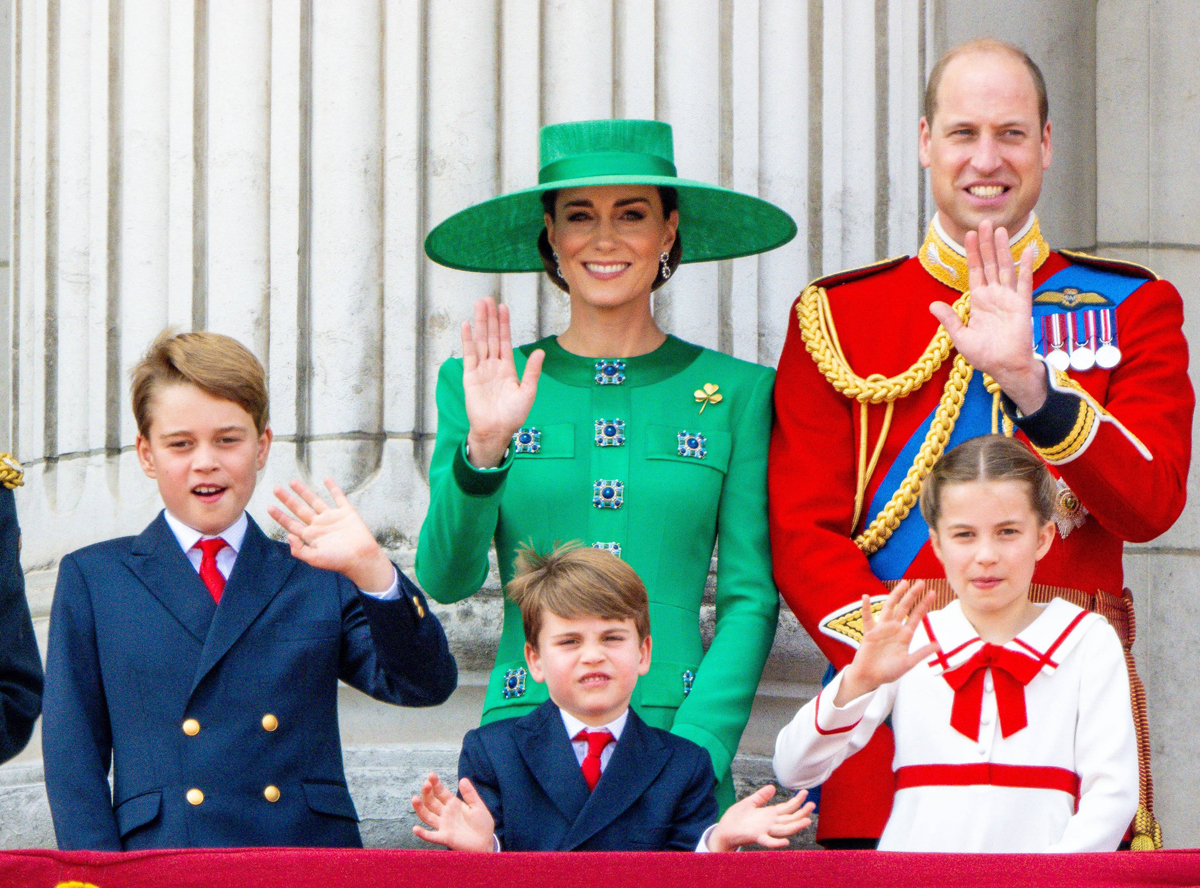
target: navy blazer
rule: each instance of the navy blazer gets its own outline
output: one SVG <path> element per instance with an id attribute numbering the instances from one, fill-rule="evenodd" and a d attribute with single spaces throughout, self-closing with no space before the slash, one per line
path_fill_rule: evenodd
<path id="1" fill-rule="evenodd" d="M 428 612 L 423 597 L 401 573 L 401 599 L 385 602 L 360 594 L 345 577 L 308 566 L 291 555 L 286 545 L 268 539 L 252 519 L 218 607 L 214 602 L 161 514 L 140 535 L 93 545 L 66 556 L 61 562 L 51 615 L 43 728 L 45 781 L 59 848 L 104 850 L 222 846 L 361 846 L 356 812 L 345 783 L 337 716 L 338 678 L 380 700 L 412 707 L 444 702 L 456 686 L 456 666 L 437 618 Z M 113 779 L 111 794 L 107 780 L 111 757 Z"/>
<path id="2" fill-rule="evenodd" d="M 43 672 L 25 592 L 24 575 L 19 561 L 20 535 L 13 491 L 0 484 L 0 762 L 6 761 L 21 751 L 27 744 L 40 711 L 43 685 Z"/>
<path id="3" fill-rule="evenodd" d="M 718 819 L 711 758 L 705 750 L 688 740 L 648 726 L 631 709 L 624 729 L 594 791 L 589 791 L 557 706 L 550 700 L 525 717 L 496 721 L 473 730 L 465 736 L 459 764 L 459 778 L 469 777 L 495 819 L 495 831 L 504 851 L 568 851 L 695 850 L 704 830 Z"/>

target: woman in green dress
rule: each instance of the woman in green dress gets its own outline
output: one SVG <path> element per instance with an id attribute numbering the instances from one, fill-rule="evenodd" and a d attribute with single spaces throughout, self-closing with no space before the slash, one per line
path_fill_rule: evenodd
<path id="1" fill-rule="evenodd" d="M 487 575 L 489 545 L 495 541 L 502 583 L 511 579 L 516 548 L 524 542 L 543 552 L 559 541 L 578 539 L 624 559 L 640 573 L 649 593 L 654 648 L 651 669 L 634 690 L 633 706 L 646 722 L 690 739 L 710 751 L 723 808 L 734 800 L 730 769 L 775 632 L 778 600 L 772 577 L 767 521 L 766 463 L 772 416 L 773 370 L 679 340 L 658 328 L 651 310 L 651 294 L 680 264 L 752 254 L 780 246 L 796 234 L 789 215 L 764 200 L 676 177 L 670 126 L 654 121 L 604 120 L 543 127 L 539 185 L 468 208 L 435 227 L 424 244 L 430 258 L 448 267 L 489 272 L 544 270 L 571 299 L 567 330 L 513 351 L 507 308 L 482 299 L 462 331 L 464 358 L 446 360 L 437 381 L 438 433 L 430 470 L 431 504 L 420 534 L 416 568 L 419 583 L 437 602 L 455 602 L 479 591 Z M 525 669 L 521 615 L 507 599 L 499 649 L 485 695 L 483 722 L 525 714 L 547 698 Z M 716 541 L 719 545 L 714 635 L 706 653 L 701 640 L 699 613 Z"/>

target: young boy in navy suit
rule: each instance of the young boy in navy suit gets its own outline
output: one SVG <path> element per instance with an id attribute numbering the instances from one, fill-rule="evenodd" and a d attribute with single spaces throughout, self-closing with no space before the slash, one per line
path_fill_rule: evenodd
<path id="1" fill-rule="evenodd" d="M 420 838 L 463 851 L 513 850 L 526 851 L 730 850 L 754 842 L 773 848 L 786 846 L 786 837 L 808 826 L 813 805 L 804 803 L 804 792 L 779 806 L 763 807 L 775 790 L 768 785 L 730 808 L 718 823 L 711 760 L 702 748 L 688 740 L 646 725 L 629 706 L 638 677 L 647 674 L 652 654 L 646 588 L 630 566 L 607 552 L 570 543 L 541 558 L 526 548 L 517 557 L 517 573 L 506 591 L 522 612 L 529 678 L 546 684 L 550 700 L 527 716 L 490 723 L 465 735 L 459 769 L 459 798 L 431 774 L 412 804 L 426 826 L 413 829 Z M 509 680 L 522 683 L 527 676 L 518 673 Z"/>
<path id="2" fill-rule="evenodd" d="M 138 429 L 137 454 L 143 471 L 156 481 L 166 509 L 139 535 L 92 545 L 66 556 L 61 562 L 51 616 L 43 726 L 45 780 L 59 848 L 108 850 L 216 846 L 361 846 L 356 812 L 345 783 L 337 718 L 338 679 L 386 702 L 419 707 L 443 702 L 456 686 L 456 668 L 442 629 L 415 587 L 391 564 L 343 493 L 327 478 L 333 507 L 298 482 L 274 492 L 295 515 L 269 510 L 288 532 L 288 545 L 269 540 L 245 511 L 271 445 L 265 373 L 254 355 L 231 338 L 210 333 L 162 334 L 133 372 L 132 401 Z"/>

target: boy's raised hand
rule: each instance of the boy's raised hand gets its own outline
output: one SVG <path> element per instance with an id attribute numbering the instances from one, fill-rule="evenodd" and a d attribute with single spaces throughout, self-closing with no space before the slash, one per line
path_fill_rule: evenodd
<path id="1" fill-rule="evenodd" d="M 444 845 L 453 850 L 491 852 L 495 850 L 494 819 L 469 780 L 464 777 L 459 783 L 460 798 L 454 796 L 435 774 L 431 773 L 422 786 L 421 795 L 412 797 L 412 806 L 417 815 L 429 828 L 414 826 L 414 833 L 425 841 Z"/>
<path id="2" fill-rule="evenodd" d="M 782 848 L 788 845 L 787 837 L 796 833 L 810 825 L 812 812 L 815 806 L 813 802 L 804 803 L 808 792 L 802 790 L 786 802 L 771 806 L 765 804 L 775 795 L 775 786 L 768 784 L 730 807 L 721 818 L 707 840 L 709 850 L 717 852 L 734 850 L 745 845 L 756 843 L 767 848 Z"/>
<path id="3" fill-rule="evenodd" d="M 268 512 L 288 533 L 287 539 L 293 556 L 312 566 L 341 573 L 364 592 L 386 592 L 395 580 L 395 569 L 365 523 L 342 491 L 330 477 L 324 481 L 334 501 L 332 506 L 297 479 L 290 482 L 291 492 L 281 486 L 274 488 L 275 497 L 292 513 L 285 512 L 277 506 L 268 507 Z"/>
<path id="4" fill-rule="evenodd" d="M 877 618 L 872 612 L 870 598 L 865 594 L 862 601 L 863 638 L 851 664 L 845 668 L 834 704 L 839 707 L 900 677 L 938 649 L 932 642 L 909 654 L 909 647 L 916 629 L 920 625 L 934 598 L 932 591 L 926 593 L 924 583 L 919 580 L 913 583 L 901 581 L 887 597 Z"/>

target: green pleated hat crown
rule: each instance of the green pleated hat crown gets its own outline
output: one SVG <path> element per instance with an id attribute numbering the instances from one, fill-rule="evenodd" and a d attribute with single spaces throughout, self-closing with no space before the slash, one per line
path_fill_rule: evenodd
<path id="1" fill-rule="evenodd" d="M 672 130 L 669 124 L 648 120 L 609 119 L 560 124 L 541 128 L 539 185 L 482 202 L 453 215 L 434 228 L 425 239 L 425 251 L 433 261 L 452 268 L 485 272 L 543 271 L 536 241 L 544 227 L 542 193 L 567 188 L 609 185 L 653 185 L 677 190 L 684 263 L 732 258 L 768 251 L 789 242 L 797 233 L 796 223 L 785 211 L 760 198 L 702 183 L 678 178 L 674 164 Z"/>

